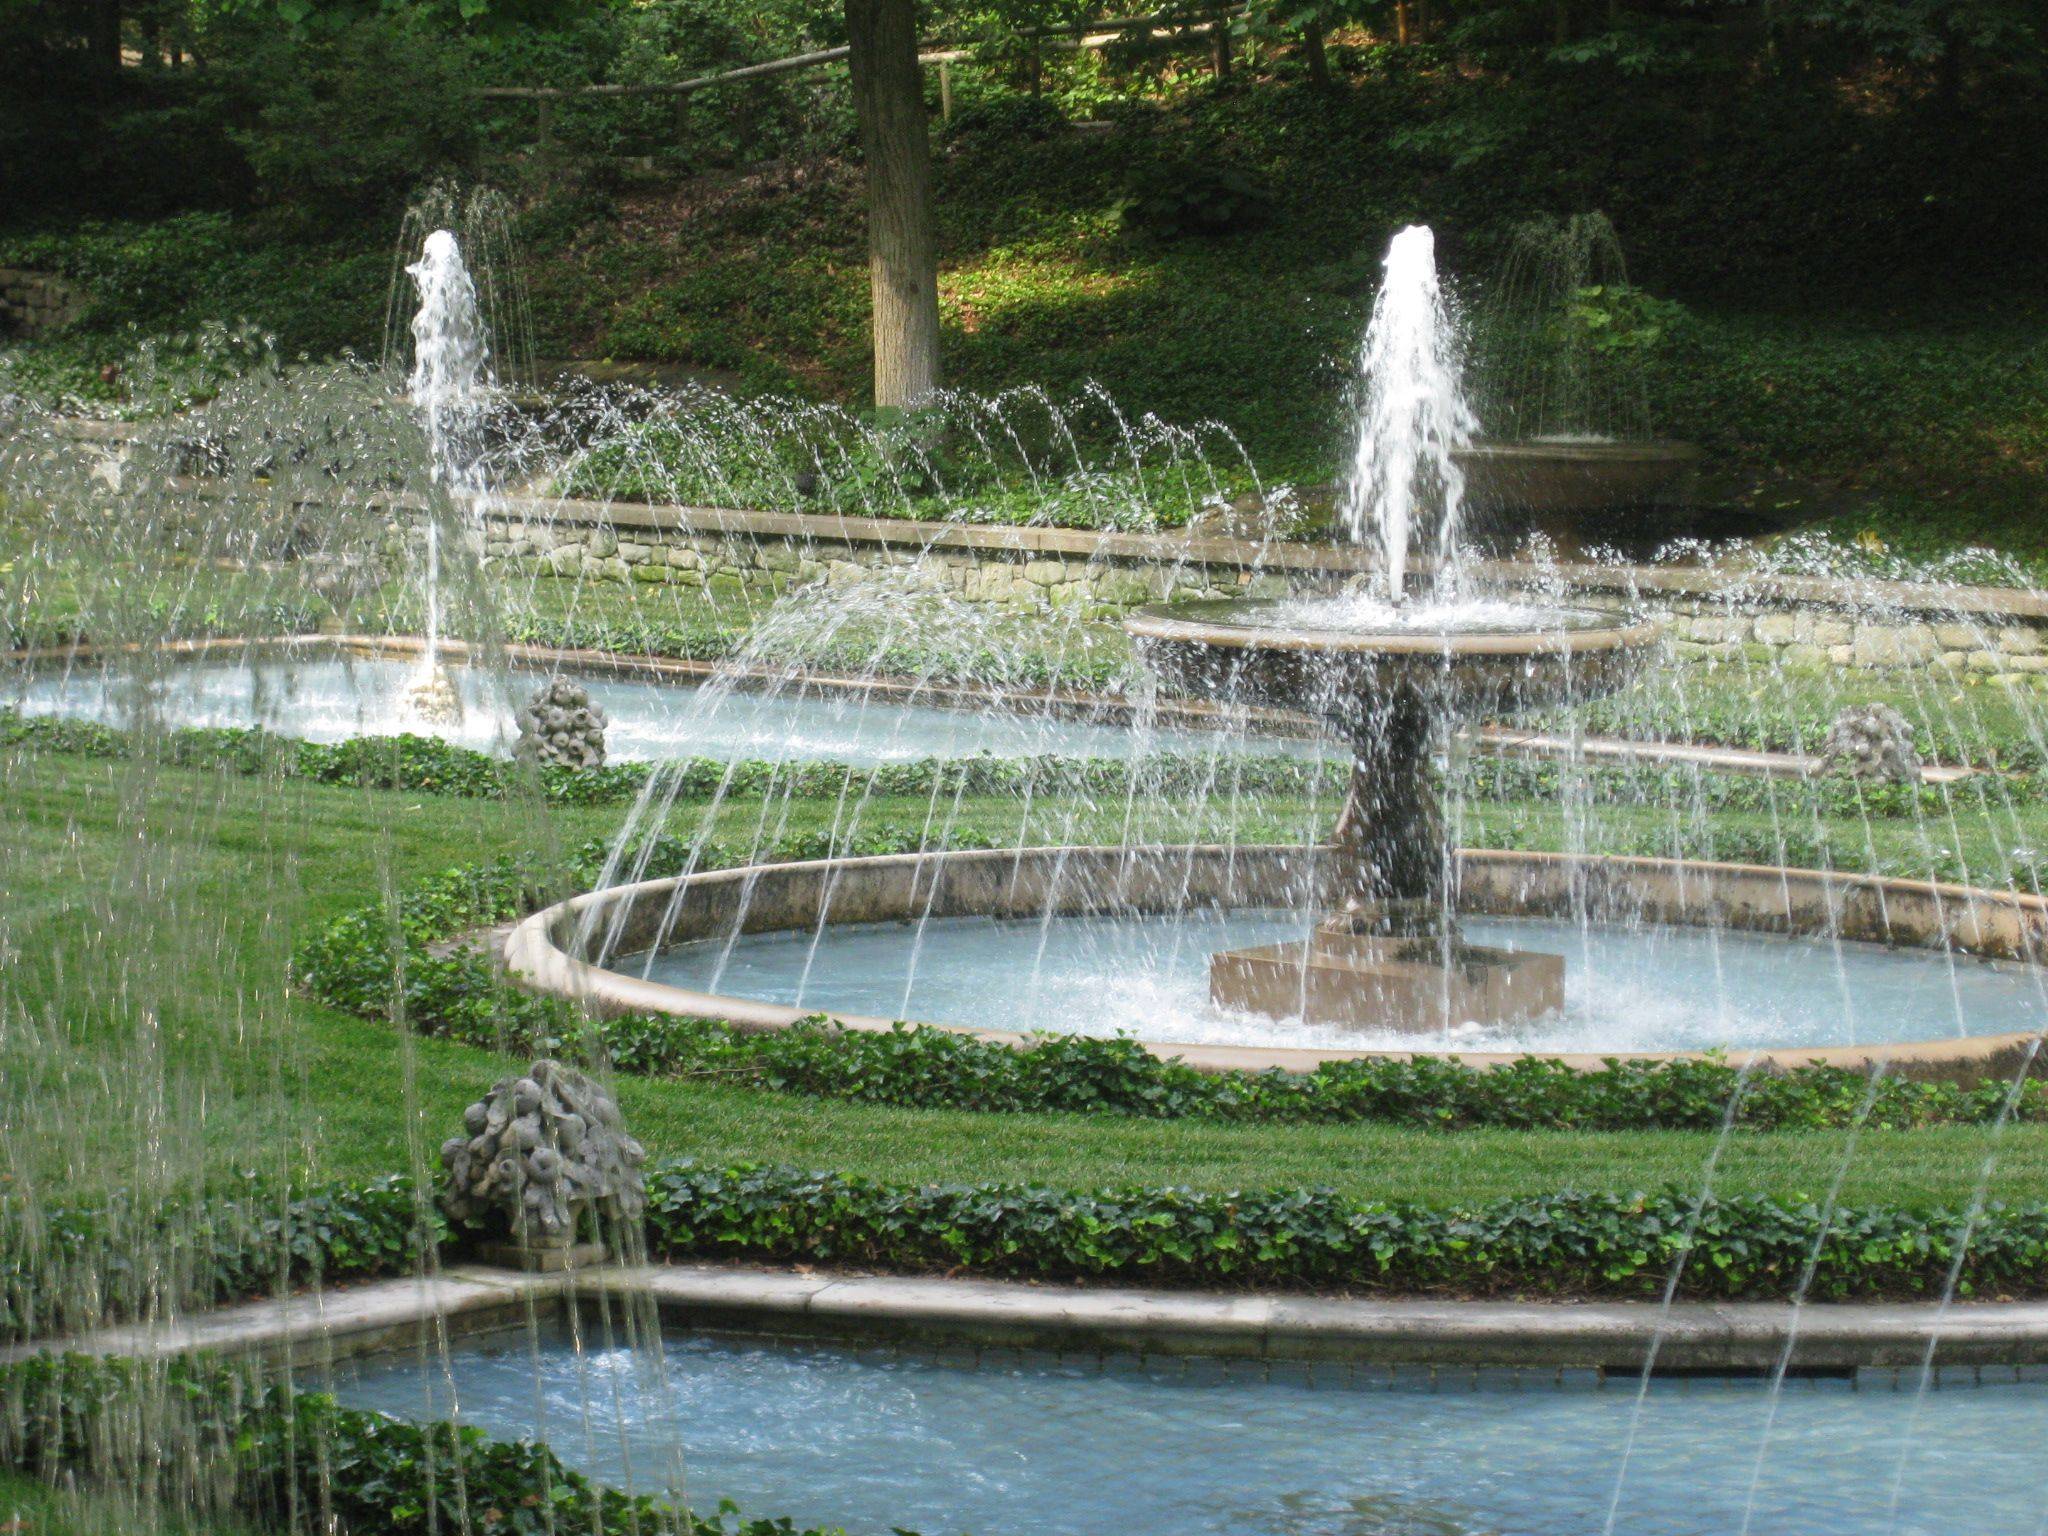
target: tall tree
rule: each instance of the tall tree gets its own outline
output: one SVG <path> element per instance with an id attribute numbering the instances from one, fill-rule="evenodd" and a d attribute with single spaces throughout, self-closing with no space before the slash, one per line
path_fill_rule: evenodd
<path id="1" fill-rule="evenodd" d="M 917 48 L 915 0 L 845 0 L 852 88 L 867 179 L 872 302 L 875 404 L 882 407 L 912 406 L 938 387 L 939 373 L 936 249 L 930 198 L 930 147 Z"/>

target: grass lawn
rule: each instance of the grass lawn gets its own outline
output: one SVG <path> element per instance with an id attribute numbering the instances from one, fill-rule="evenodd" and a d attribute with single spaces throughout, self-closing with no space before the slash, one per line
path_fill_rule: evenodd
<path id="1" fill-rule="evenodd" d="M 9 1536 L 140 1536 L 144 1533 L 157 1533 L 161 1536 L 242 1536 L 254 1529 L 239 1522 L 191 1516 L 172 1511 L 153 1500 L 138 1498 L 110 1488 L 96 1488 L 88 1492 L 62 1491 L 18 1472 L 0 1470 L 0 1531 Z"/>
<path id="2" fill-rule="evenodd" d="M 11 853 L 0 898 L 9 963 L 0 984 L 0 1180 L 34 1199 L 84 1198 L 117 1186 L 162 1192 L 232 1183 L 244 1169 L 274 1181 L 363 1177 L 424 1164 L 465 1103 L 508 1065 L 505 1059 L 339 1014 L 287 994 L 282 983 L 291 946 L 322 922 L 420 874 L 504 851 L 566 849 L 612 828 L 619 814 L 291 784 L 64 756 L 0 759 L 0 827 Z M 886 1110 L 690 1082 L 622 1081 L 627 1116 L 656 1154 L 781 1160 L 899 1179 L 1017 1178 L 1089 1186 L 1126 1180 L 1211 1186 L 1327 1183 L 1358 1195 L 1454 1202 L 1581 1188 L 1630 1189 L 1700 1182 L 1716 1139 L 1704 1134 L 1427 1133 L 1375 1126 L 1273 1128 Z M 1985 1130 L 1864 1135 L 1842 1185 L 1849 1199 L 1914 1203 L 1967 1199 L 1991 1142 Z M 1732 1138 L 1717 1167 L 1718 1188 L 1822 1195 L 1845 1157 L 1845 1135 L 1744 1133 Z M 1999 1144 L 1992 1192 L 2022 1198 L 2048 1177 L 2048 1128 L 2019 1127 Z M 1141 806 L 1138 834 L 1186 836 L 1205 811 Z M 983 800 L 963 807 L 962 823 L 1014 836 L 1019 805 Z M 1073 834 L 1109 837 L 1125 810 L 1117 805 Z M 870 808 L 877 821 L 924 814 L 919 800 Z M 792 823 L 829 816 L 830 806 L 791 806 Z M 1304 808 L 1267 807 L 1274 830 Z M 1524 836 L 1544 836 L 1544 817 L 1522 815 Z M 757 802 L 726 811 L 750 826 Z"/>

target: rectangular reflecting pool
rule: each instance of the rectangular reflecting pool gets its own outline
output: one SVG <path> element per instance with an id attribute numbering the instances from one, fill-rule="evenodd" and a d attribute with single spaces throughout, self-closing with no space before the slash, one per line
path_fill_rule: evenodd
<path id="1" fill-rule="evenodd" d="M 1789 1381 L 1775 1404 L 1762 1380 L 1657 1379 L 1639 1399 L 1636 1380 L 1582 1372 L 1461 1371 L 995 1352 L 950 1354 L 673 1333 L 637 1352 L 546 1331 L 468 1341 L 435 1358 L 365 1359 L 338 1369 L 343 1402 L 407 1417 L 456 1415 L 498 1437 L 542 1437 L 573 1465 L 611 1483 L 657 1493 L 681 1487 L 700 1512 L 729 1497 L 746 1512 L 884 1536 L 893 1529 L 988 1536 L 1584 1536 L 1609 1528 L 1635 1536 L 1909 1536 L 2037 1536 L 2048 1508 L 2048 1383 L 1990 1371 L 1919 1395 L 1915 1375 Z"/>
<path id="2" fill-rule="evenodd" d="M 615 761 L 694 757 L 728 760 L 832 760 L 867 766 L 921 759 L 1045 754 L 1120 759 L 1164 752 L 1195 755 L 1234 750 L 1232 737 L 1191 729 L 1142 730 L 1126 724 L 1049 716 L 1022 699 L 1014 711 L 987 704 L 956 709 L 888 694 L 729 691 L 688 681 L 571 672 L 609 716 L 608 755 Z M 452 672 L 465 708 L 456 722 L 424 724 L 408 715 L 405 696 L 419 674 L 410 658 L 316 654 L 301 656 L 262 655 L 175 663 L 142 676 L 127 668 L 79 665 L 20 674 L 0 685 L 0 704 L 30 715 L 48 715 L 126 726 L 145 721 L 158 728 L 260 726 L 287 735 L 323 742 L 404 732 L 433 734 L 481 751 L 506 753 L 517 736 L 512 714 L 547 674 L 523 668 L 501 671 L 457 666 Z M 1307 754 L 1317 750 L 1311 742 L 1259 740 L 1252 750 Z"/>

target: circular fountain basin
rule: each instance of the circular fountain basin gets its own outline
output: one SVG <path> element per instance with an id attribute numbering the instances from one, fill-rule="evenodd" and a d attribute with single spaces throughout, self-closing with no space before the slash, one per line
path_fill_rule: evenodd
<path id="1" fill-rule="evenodd" d="M 1929 883 L 1689 861 L 1468 851 L 1460 855 L 1461 911 L 1484 940 L 1566 955 L 1566 1010 L 1507 1032 L 1458 1028 L 1424 1037 L 1345 1032 L 1206 1009 L 1202 978 L 1210 952 L 1245 939 L 1300 935 L 1324 894 L 1333 863 L 1327 849 L 1183 847 L 1162 849 L 1066 848 L 892 856 L 731 869 L 589 893 L 534 914 L 509 936 L 506 961 L 529 986 L 607 1011 L 651 1011 L 721 1019 L 744 1028 L 773 1029 L 824 1013 L 850 1029 L 886 1029 L 903 1016 L 1017 1045 L 1035 1030 L 1137 1034 L 1154 1054 L 1209 1068 L 1308 1070 L 1329 1059 L 1447 1053 L 1487 1066 L 1537 1052 L 1586 1068 L 1614 1055 L 1657 1060 L 1725 1048 L 1733 1059 L 1857 1066 L 1888 1060 L 1897 1070 L 1971 1077 L 2009 1070 L 2041 1027 L 2045 975 L 2031 960 L 2048 937 L 2048 903 L 2030 896 Z M 599 948 L 630 958 L 597 965 L 578 957 Z"/>
<path id="2" fill-rule="evenodd" d="M 1540 439 L 1481 443 L 1453 451 L 1453 458 L 1465 475 L 1465 505 L 1472 510 L 1538 514 L 1638 509 L 1661 501 L 1683 501 L 1704 455 L 1696 445 L 1673 441 L 1623 441 L 1596 439 Z"/>
<path id="3" fill-rule="evenodd" d="M 917 684 L 882 678 L 789 677 L 770 671 L 519 647 L 501 665 L 472 664 L 468 646 L 449 644 L 447 675 L 456 707 L 438 719 L 423 718 L 408 697 L 421 678 L 419 644 L 381 636 L 363 641 L 203 643 L 155 657 L 81 652 L 0 672 L 0 704 L 19 713 L 150 729 L 259 727 L 318 743 L 342 742 L 365 735 L 426 734 L 478 751 L 508 756 L 517 737 L 512 713 L 540 682 L 559 676 L 581 683 L 608 716 L 609 757 L 618 763 L 686 758 L 838 761 L 861 767 L 983 755 L 1137 759 L 1159 754 L 1204 756 L 1243 748 L 1307 757 L 1322 749 L 1313 740 L 1267 736 L 1250 745 L 1198 726 L 1191 712 L 1156 722 L 1134 722 L 1116 700 L 1047 698 L 1042 691 Z"/>
<path id="4" fill-rule="evenodd" d="M 1661 632 L 1658 625 L 1597 610 L 1491 602 L 1395 607 L 1362 597 L 1305 599 L 1220 599 L 1144 607 L 1124 621 L 1146 664 L 1171 690 L 1265 708 L 1304 709 L 1340 720 L 1355 717 L 1360 707 L 1407 691 L 1457 715 L 1506 713 L 1609 693 L 1624 681 Z"/>

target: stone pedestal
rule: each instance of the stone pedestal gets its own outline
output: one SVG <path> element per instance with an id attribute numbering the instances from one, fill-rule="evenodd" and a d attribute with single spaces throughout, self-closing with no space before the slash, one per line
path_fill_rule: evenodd
<path id="1" fill-rule="evenodd" d="M 1217 1005 L 1237 1011 L 1343 1028 L 1433 1033 L 1456 1024 L 1512 1025 L 1562 1008 L 1564 965 L 1559 955 L 1511 951 L 1453 942 L 1447 956 L 1440 941 L 1321 930 L 1307 940 L 1216 953 L 1211 957 L 1210 996 Z"/>
<path id="2" fill-rule="evenodd" d="M 486 1264 L 538 1273 L 556 1273 L 596 1266 L 606 1262 L 608 1255 L 605 1245 L 597 1242 L 527 1245 L 511 1241 L 499 1241 L 481 1245 L 477 1255 Z"/>

